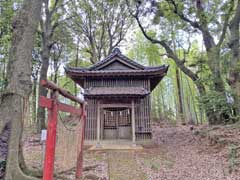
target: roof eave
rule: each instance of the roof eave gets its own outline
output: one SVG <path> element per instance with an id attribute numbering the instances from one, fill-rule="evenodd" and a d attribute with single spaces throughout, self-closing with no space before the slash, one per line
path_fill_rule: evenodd
<path id="1" fill-rule="evenodd" d="M 93 98 L 120 98 L 124 97 L 133 98 L 143 98 L 147 96 L 148 95 L 149 95 L 149 93 L 147 94 L 140 94 L 142 95 L 137 94 L 133 95 L 134 94 L 127 95 L 129 94 L 109 94 L 93 95 L 89 95 L 85 94 L 84 97 L 86 98 L 90 98 L 88 99 Z"/>
<path id="2" fill-rule="evenodd" d="M 168 65 L 164 67 L 166 68 L 165 69 L 163 74 L 162 75 L 162 76 L 157 77 L 157 76 L 150 78 L 150 88 L 152 92 L 155 88 L 163 78 L 165 75 L 166 77 L 169 67 L 169 65 Z"/>
<path id="3" fill-rule="evenodd" d="M 130 59 L 126 56 L 122 54 L 120 50 L 117 48 L 115 48 L 111 54 L 104 59 L 89 67 L 88 69 L 89 71 L 101 69 L 103 66 L 104 68 L 104 64 L 108 64 L 108 62 L 113 60 L 114 59 L 116 58 L 114 57 L 118 57 L 118 58 L 126 61 L 126 63 L 130 64 L 130 65 L 135 67 L 137 69 L 143 69 L 146 67 Z"/>
<path id="4" fill-rule="evenodd" d="M 147 76 L 156 75 L 163 75 L 167 72 L 168 68 L 168 66 L 165 67 L 160 69 L 152 70 L 136 70 L 130 71 L 132 70 L 126 71 L 86 71 L 70 70 L 66 71 L 66 74 L 71 77 L 81 77 L 98 76 L 117 76 L 115 75 L 122 76 L 134 76 L 149 75 Z"/>

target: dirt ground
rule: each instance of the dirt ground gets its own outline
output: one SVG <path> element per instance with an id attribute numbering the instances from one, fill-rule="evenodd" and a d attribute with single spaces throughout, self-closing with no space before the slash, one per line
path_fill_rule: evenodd
<path id="1" fill-rule="evenodd" d="M 166 127 L 155 126 L 153 130 L 153 139 L 151 143 L 145 144 L 143 150 L 131 150 L 126 151 L 122 150 L 100 151 L 93 151 L 85 150 L 84 161 L 84 165 L 85 169 L 84 173 L 85 179 L 118 180 L 240 180 L 239 152 L 240 134 L 240 128 L 225 128 L 217 127 L 210 129 L 209 127 L 199 126 L 188 126 Z M 41 146 L 36 143 L 28 143 L 31 141 L 27 141 L 25 144 L 24 153 L 27 163 L 30 166 L 37 169 L 41 168 Z M 69 173 L 63 178 L 58 179 L 74 179 L 73 173 Z"/>
<path id="2" fill-rule="evenodd" d="M 164 128 L 156 127 L 154 130 L 154 136 L 153 140 L 158 146 L 159 151 L 163 152 L 162 160 L 159 161 L 163 163 L 165 160 L 165 166 L 160 167 L 158 170 L 143 168 L 148 175 L 148 179 L 169 180 L 235 180 L 240 180 L 240 174 L 236 166 L 234 170 L 231 174 L 229 168 L 229 161 L 227 147 L 221 147 L 217 144 L 211 144 L 208 136 L 204 137 L 197 135 L 193 135 L 202 132 L 203 127 L 194 127 L 193 131 L 190 126 L 180 126 L 178 127 L 174 127 Z"/>

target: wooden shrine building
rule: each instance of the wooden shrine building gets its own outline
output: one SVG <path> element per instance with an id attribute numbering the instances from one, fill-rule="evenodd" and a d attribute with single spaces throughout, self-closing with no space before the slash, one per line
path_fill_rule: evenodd
<path id="1" fill-rule="evenodd" d="M 151 138 L 150 101 L 150 93 L 158 84 L 168 71 L 168 66 L 147 67 L 139 64 L 136 62 L 123 55 L 117 47 L 109 56 L 88 68 L 74 67 L 66 67 L 66 74 L 84 89 L 84 97 L 88 104 L 87 109 L 87 119 L 85 133 L 85 138 L 89 140 L 96 140 L 100 143 L 101 140 L 114 139 L 128 139 L 133 141 L 134 144 L 136 140 L 148 139 Z"/>

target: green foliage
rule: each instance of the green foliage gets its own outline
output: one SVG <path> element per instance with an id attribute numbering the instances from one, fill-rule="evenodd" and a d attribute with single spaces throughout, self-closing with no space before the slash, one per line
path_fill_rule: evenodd
<path id="1" fill-rule="evenodd" d="M 92 65 L 89 61 L 81 60 L 79 61 L 77 66 L 80 67 L 88 67 Z M 69 62 L 68 65 L 68 66 L 75 67 L 75 61 L 73 60 Z"/>
<path id="2" fill-rule="evenodd" d="M 10 42 L 11 42 L 12 31 L 11 22 L 15 11 L 13 7 L 14 1 L 12 0 L 8 0 L 10 1 L 2 1 L 0 5 L 0 91 L 2 91 L 5 87 L 7 82 L 6 79 L 6 70 L 7 64 L 9 57 Z M 16 6 L 17 4 L 18 0 L 15 4 Z"/>
<path id="3" fill-rule="evenodd" d="M 73 36 L 77 37 L 80 41 L 79 46 L 82 53 L 82 58 L 85 60 L 91 60 L 92 64 L 96 62 L 107 56 L 111 52 L 113 48 L 120 45 L 120 43 L 124 38 L 128 30 L 132 23 L 132 19 L 129 15 L 128 9 L 124 0 L 116 1 L 118 0 L 96 1 L 98 0 L 88 1 L 87 0 L 81 1 L 73 0 L 75 1 L 70 2 L 67 10 L 65 11 L 69 14 L 68 16 L 72 17 L 68 22 L 68 26 L 71 29 Z"/>
<path id="4" fill-rule="evenodd" d="M 5 88 L 7 84 L 7 80 L 2 78 L 1 76 L 0 81 L 0 91 L 4 89 L 5 89 Z"/>
<path id="5" fill-rule="evenodd" d="M 170 61 L 167 61 L 166 57 L 160 56 L 165 53 L 163 53 L 163 49 L 159 46 L 155 44 L 153 44 L 146 39 L 144 37 L 141 32 L 137 31 L 135 35 L 135 39 L 134 42 L 128 52 L 128 56 L 132 59 L 133 59 L 144 65 L 149 66 L 159 66 L 165 64 L 170 64 L 170 69 L 169 69 L 167 77 L 163 78 L 163 79 L 160 84 L 156 87 L 152 93 L 151 108 L 152 106 L 152 116 L 154 120 L 158 121 L 162 119 L 173 122 L 176 118 L 175 117 L 176 114 L 175 109 L 176 109 L 175 104 L 174 75 L 175 67 L 174 63 Z M 147 32 L 153 36 L 157 35 L 153 31 Z"/>
<path id="6" fill-rule="evenodd" d="M 176 120 L 175 122 L 175 113 L 170 107 L 169 109 L 165 109 L 163 113 L 164 114 L 164 118 L 163 116 L 164 120 L 166 120 L 172 124 L 175 124 Z"/>
<path id="7" fill-rule="evenodd" d="M 163 51 L 158 45 L 150 43 L 149 41 L 145 39 L 141 32 L 138 31 L 135 36 L 135 39 L 132 45 L 132 47 L 128 52 L 128 56 L 133 59 L 145 65 L 156 66 L 163 64 L 162 62 L 162 58 L 160 56 L 161 52 L 163 52 Z M 155 33 L 151 31 L 147 33 L 151 34 L 151 36 L 155 36 Z"/>
<path id="8" fill-rule="evenodd" d="M 237 117 L 235 115 L 234 111 L 234 107 L 232 104 L 228 103 L 227 104 L 227 99 L 225 94 L 218 92 L 212 90 L 212 91 L 207 92 L 205 96 L 199 97 L 199 102 L 201 107 L 205 109 L 205 110 L 208 115 L 210 125 L 211 124 L 217 124 L 224 123 L 235 122 Z"/>
<path id="9" fill-rule="evenodd" d="M 233 1 L 224 1 L 216 0 L 209 2 L 202 1 L 196 4 L 188 1 L 173 0 L 175 1 L 153 1 L 151 5 L 151 11 L 146 6 L 146 0 L 141 5 L 139 19 L 145 16 L 149 13 L 153 17 L 151 22 L 145 25 L 145 21 L 141 21 L 146 32 L 153 29 L 155 30 L 152 37 L 156 39 L 160 42 L 163 41 L 167 43 L 172 52 L 170 55 L 174 54 L 173 58 L 181 69 L 198 85 L 201 84 L 202 89 L 198 87 L 201 93 L 206 93 L 201 89 L 212 90 L 208 93 L 203 98 L 199 98 L 202 109 L 206 109 L 211 118 L 210 123 L 235 121 L 236 118 L 233 111 L 234 108 L 230 105 L 226 104 L 225 89 L 229 89 L 225 79 L 227 79 L 229 75 L 229 67 L 230 61 L 229 50 L 227 47 L 226 40 L 228 36 L 220 36 L 225 33 L 223 32 L 225 21 L 230 17 L 233 12 L 230 12 Z M 185 108 L 189 110 L 191 115 L 193 109 L 195 109 L 195 115 L 199 112 L 195 106 L 192 110 L 191 106 L 196 104 L 195 101 L 196 91 L 189 83 L 188 87 L 183 81 L 187 78 L 184 77 L 182 83 L 184 95 L 183 99 L 185 104 Z M 184 62 L 185 69 L 180 66 L 178 61 L 175 60 L 178 58 Z M 198 46 L 202 41 L 202 46 L 201 51 Z M 193 73 L 188 73 L 186 69 L 190 70 Z M 219 92 L 217 95 L 212 89 Z M 192 78 L 194 73 L 196 78 Z M 188 99 L 190 95 L 192 99 Z M 186 87 L 190 89 L 185 90 Z M 157 43 L 157 41 L 152 42 Z M 169 52 L 165 46 L 168 53 Z"/>
<path id="10" fill-rule="evenodd" d="M 65 89 L 69 92 L 73 94 L 74 92 L 74 83 L 71 79 L 64 76 L 63 76 L 59 78 L 58 81 L 59 86 Z"/>
<path id="11" fill-rule="evenodd" d="M 75 94 L 75 83 L 76 82 L 72 81 L 73 80 L 69 78 L 64 75 L 62 77 L 61 75 L 58 79 L 58 85 L 63 88 L 67 90 L 69 92 L 73 94 Z M 86 61 L 79 61 L 78 66 L 79 67 L 88 67 L 92 64 L 90 62 Z M 71 61 L 67 64 L 68 66 L 75 67 L 75 63 L 73 59 L 72 61 Z M 77 93 L 79 92 L 79 88 L 77 88 Z"/>
<path id="12" fill-rule="evenodd" d="M 178 98 L 176 76 L 176 64 L 170 59 L 165 56 L 165 52 L 159 45 L 153 44 L 146 39 L 144 37 L 141 32 L 136 32 L 134 40 L 132 46 L 128 52 L 128 56 L 133 59 L 145 65 L 150 66 L 158 66 L 164 64 L 169 64 L 170 66 L 167 76 L 164 77 L 160 83 L 154 90 L 151 96 L 151 100 L 152 118 L 156 121 L 165 120 L 173 124 L 176 123 L 176 119 L 179 120 L 181 119 L 180 115 L 178 112 Z M 199 99 L 195 98 L 198 96 L 198 92 L 194 84 L 184 73 L 180 73 L 181 88 L 182 93 L 182 97 L 184 105 L 184 119 L 195 122 L 199 120 L 198 117 L 201 117 L 201 122 L 204 118 L 204 116 L 199 114 L 202 113 L 197 103 Z M 197 42 L 194 42 L 188 53 L 188 57 L 186 64 L 190 64 L 197 63 L 198 59 L 202 56 L 199 50 Z M 181 57 L 185 56 L 183 50 L 180 48 L 176 49 L 176 53 Z M 151 31 L 147 33 L 153 37 L 157 35 Z M 194 66 L 190 68 L 198 70 L 198 67 Z M 202 74 L 205 70 L 201 71 L 201 76 L 203 76 Z"/>

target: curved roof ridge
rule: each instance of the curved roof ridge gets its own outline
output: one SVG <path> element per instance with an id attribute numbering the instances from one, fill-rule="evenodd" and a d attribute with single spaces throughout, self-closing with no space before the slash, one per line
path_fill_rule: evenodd
<path id="1" fill-rule="evenodd" d="M 99 61 L 93 65 L 88 68 L 88 70 L 93 70 L 101 66 L 102 65 L 103 65 L 109 61 L 110 61 L 116 56 L 120 57 L 118 58 L 122 60 L 123 60 L 128 63 L 140 69 L 144 69 L 146 67 L 138 63 L 133 60 L 122 54 L 119 48 L 114 48 L 110 55 L 105 58 L 104 59 Z"/>

